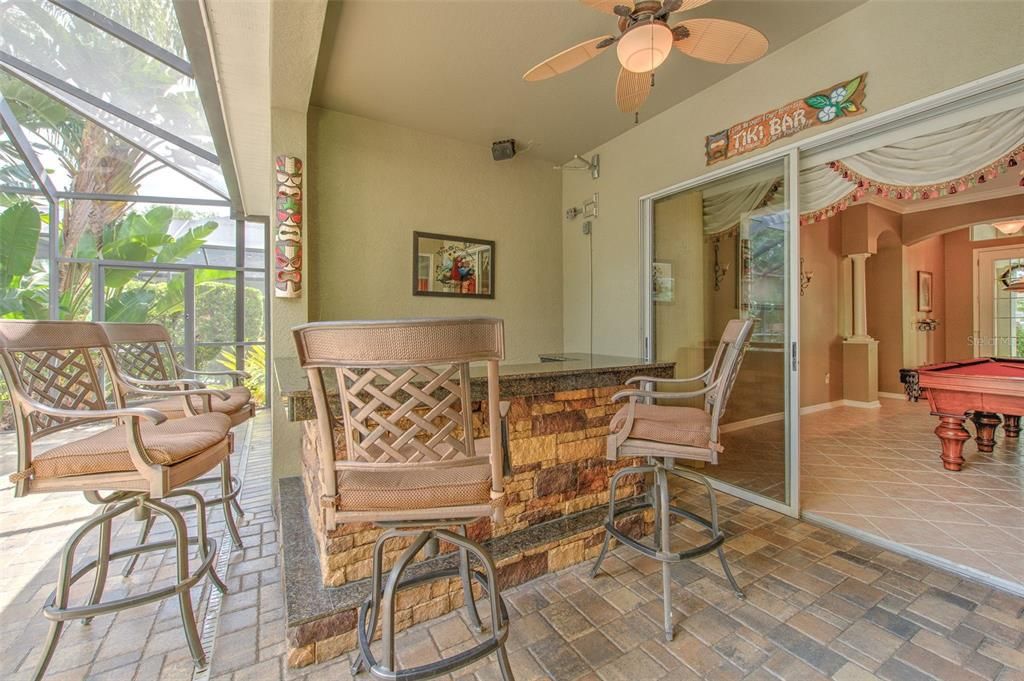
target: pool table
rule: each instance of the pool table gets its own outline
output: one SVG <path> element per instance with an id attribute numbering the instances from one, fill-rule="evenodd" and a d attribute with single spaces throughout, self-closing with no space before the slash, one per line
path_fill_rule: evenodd
<path id="1" fill-rule="evenodd" d="M 932 414 L 939 417 L 940 421 L 935 431 L 941 442 L 941 459 L 946 470 L 960 471 L 964 462 L 962 452 L 964 444 L 970 436 L 964 425 L 966 418 L 970 417 L 976 426 L 978 450 L 982 452 L 993 452 L 996 428 L 1002 423 L 1006 438 L 1017 438 L 1020 432 L 1020 419 L 1024 412 L 1024 359 L 1004 358 L 978 358 L 919 367 L 917 371 L 920 388 L 927 396 Z"/>

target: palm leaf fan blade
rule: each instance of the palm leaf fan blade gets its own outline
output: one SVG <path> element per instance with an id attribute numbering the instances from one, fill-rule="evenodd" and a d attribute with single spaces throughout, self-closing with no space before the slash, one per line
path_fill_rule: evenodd
<path id="1" fill-rule="evenodd" d="M 678 23 L 674 29 L 683 26 L 689 34 L 688 37 L 675 41 L 675 48 L 689 56 L 706 61 L 723 64 L 749 63 L 762 57 L 767 51 L 769 44 L 767 38 L 755 28 L 736 22 L 719 19 L 709 19 L 702 18 L 688 20 Z"/>
<path id="2" fill-rule="evenodd" d="M 637 112 L 645 102 L 651 91 L 651 73 L 635 73 L 621 68 L 616 84 L 616 103 L 620 111 L 627 113 Z"/>
<path id="3" fill-rule="evenodd" d="M 523 76 L 524 81 L 537 81 L 546 79 L 569 71 L 599 55 L 607 46 L 598 47 L 599 44 L 613 38 L 609 35 L 604 35 L 578 44 L 553 56 L 530 69 Z"/>

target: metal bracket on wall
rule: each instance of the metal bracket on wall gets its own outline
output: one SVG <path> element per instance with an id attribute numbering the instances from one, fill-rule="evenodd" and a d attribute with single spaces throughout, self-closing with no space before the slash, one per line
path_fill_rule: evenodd
<path id="1" fill-rule="evenodd" d="M 595 154 L 588 160 L 578 154 L 574 154 L 572 158 L 567 162 L 563 164 L 554 166 L 554 170 L 589 170 L 592 178 L 596 180 L 600 177 L 600 158 L 599 154 Z"/>
<path id="2" fill-rule="evenodd" d="M 572 220 L 581 215 L 586 218 L 593 218 L 598 216 L 599 212 L 598 208 L 599 198 L 599 193 L 594 193 L 591 199 L 584 202 L 582 208 L 575 206 L 566 209 L 564 217 L 568 220 Z"/>

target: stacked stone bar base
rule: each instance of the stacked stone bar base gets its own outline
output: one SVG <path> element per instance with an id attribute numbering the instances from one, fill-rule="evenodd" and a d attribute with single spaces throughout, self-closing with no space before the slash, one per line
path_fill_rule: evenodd
<path id="1" fill-rule="evenodd" d="M 617 371 L 586 379 L 598 381 L 596 386 L 551 391 L 550 379 L 536 379 L 532 385 L 539 394 L 506 394 L 503 380 L 503 396 L 510 404 L 507 420 L 510 474 L 504 477 L 505 504 L 503 521 L 495 523 L 485 518 L 468 527 L 468 536 L 487 545 L 499 569 L 503 589 L 595 557 L 601 548 L 611 475 L 637 460 L 608 461 L 606 440 L 612 415 L 624 405 L 610 400 L 633 372 Z M 305 420 L 302 451 L 304 474 L 297 490 L 305 500 L 309 545 L 302 554 L 315 563 L 303 568 L 301 579 L 310 583 L 308 589 L 292 588 L 287 572 L 289 665 L 302 666 L 337 656 L 355 647 L 356 609 L 368 593 L 366 581 L 372 570 L 372 549 L 381 530 L 369 524 L 342 524 L 330 529 L 326 525 L 324 508 L 337 503 L 321 486 L 321 457 L 345 458 L 342 446 L 321 447 L 314 421 Z M 461 582 L 453 580 L 426 585 L 402 593 L 396 617 L 399 630 L 462 606 Z M 644 480 L 639 476 L 625 476 L 616 490 L 620 502 L 644 494 Z M 388 571 L 412 537 L 390 540 L 384 550 L 384 568 Z M 474 402 L 474 438 L 487 437 L 482 415 L 487 413 L 486 402 Z M 650 521 L 634 515 L 625 529 L 639 537 L 651 531 Z M 649 375 L 671 377 L 672 365 L 652 367 Z M 424 561 L 433 565 L 452 558 L 444 556 Z M 344 442 L 344 433 L 334 432 L 335 443 Z M 282 505 L 294 503 L 286 497 L 282 480 Z M 414 563 L 409 573 L 424 569 L 420 563 Z M 325 592 L 318 596 L 309 591 L 315 587 Z M 442 555 L 454 547 L 441 545 Z"/>
<path id="2" fill-rule="evenodd" d="M 358 607 L 369 594 L 369 579 L 363 579 L 332 587 L 324 585 L 314 533 L 309 523 L 302 483 L 299 478 L 284 478 L 279 483 L 279 495 L 287 622 L 287 646 L 289 667 L 302 667 L 343 655 L 356 647 L 356 623 Z M 484 542 L 496 562 L 500 587 L 505 590 L 545 574 L 595 558 L 603 540 L 607 506 L 603 505 L 496 537 Z M 396 630 L 403 630 L 414 624 L 440 616 L 463 605 L 463 594 L 459 579 L 442 579 L 400 592 L 396 610 Z M 618 526 L 635 539 L 650 534 L 653 528 L 653 514 L 648 511 L 625 517 Z M 443 553 L 437 557 L 416 563 L 407 571 L 409 576 L 456 565 L 456 554 Z M 638 503 L 636 498 L 623 500 L 623 508 Z"/>
<path id="3" fill-rule="evenodd" d="M 634 460 L 610 461 L 606 458 L 608 426 L 612 416 L 623 404 L 610 402 L 610 397 L 625 386 L 616 385 L 511 398 L 508 421 L 511 473 L 504 478 L 505 499 L 504 520 L 498 524 L 484 518 L 469 527 L 469 536 L 478 542 L 512 533 L 522 529 L 607 503 L 610 477 L 622 467 L 634 464 Z M 318 442 L 314 421 L 305 421 L 303 440 L 304 483 L 307 499 L 318 501 L 309 507 L 320 557 L 325 586 L 338 586 L 368 577 L 372 568 L 371 553 L 380 530 L 367 523 L 350 523 L 327 529 L 321 504 L 335 502 L 320 489 L 320 457 L 324 455 Z M 643 493 L 643 482 L 637 475 L 621 480 L 618 491 L 621 499 Z M 390 541 L 385 549 L 384 564 L 389 569 L 411 539 Z M 475 437 L 487 437 L 481 415 L 487 413 L 486 403 L 474 403 Z M 344 442 L 344 433 L 335 433 L 336 442 Z"/>

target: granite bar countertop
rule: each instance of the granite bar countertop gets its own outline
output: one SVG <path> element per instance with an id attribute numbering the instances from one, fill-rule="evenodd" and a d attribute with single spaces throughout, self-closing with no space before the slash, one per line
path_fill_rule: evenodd
<path id="1" fill-rule="evenodd" d="M 578 353 L 544 354 L 545 361 L 521 364 L 501 364 L 499 370 L 499 396 L 503 399 L 581 389 L 621 385 L 630 377 L 643 374 L 666 378 L 673 376 L 674 362 L 647 362 L 638 358 Z M 293 356 L 276 359 L 274 365 L 281 398 L 285 402 L 289 420 L 300 421 L 316 418 L 310 388 L 305 372 Z M 472 395 L 473 400 L 483 399 L 486 394 L 486 369 L 483 365 L 471 367 Z M 333 395 L 337 395 L 335 387 L 328 390 Z"/>

